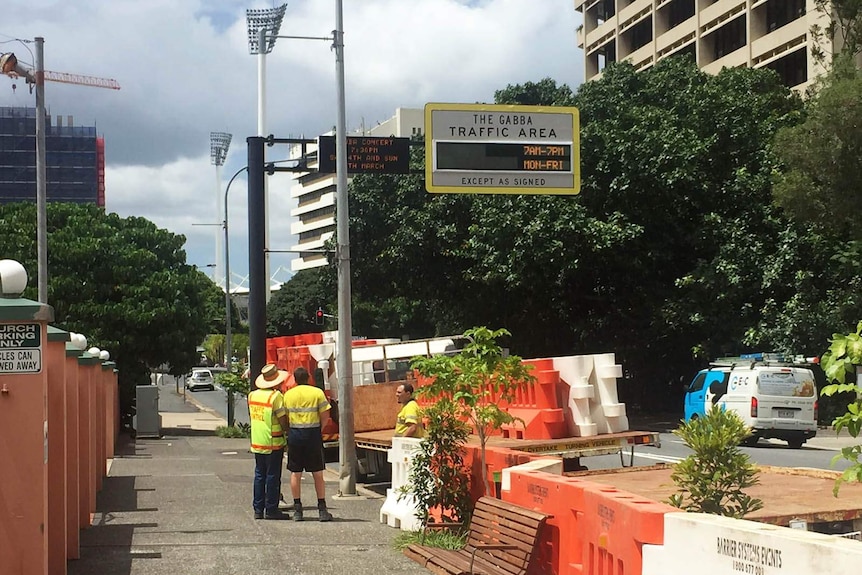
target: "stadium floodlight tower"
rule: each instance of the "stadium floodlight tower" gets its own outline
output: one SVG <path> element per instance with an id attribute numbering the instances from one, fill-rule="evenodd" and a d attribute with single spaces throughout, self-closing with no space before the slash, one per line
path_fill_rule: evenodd
<path id="1" fill-rule="evenodd" d="M 221 168 L 225 162 L 232 138 L 232 134 L 223 132 L 210 132 L 210 152 L 211 162 L 216 168 L 216 192 L 215 196 L 216 212 L 216 222 L 224 222 L 226 215 L 221 214 L 222 197 L 221 192 Z M 221 268 L 223 246 L 222 241 L 222 235 L 220 230 L 216 229 L 215 234 L 215 258 L 216 266 L 214 272 L 214 276 L 215 282 L 226 290 L 229 289 L 229 279 Z M 221 282 L 224 277 L 224 283 Z"/>
<path id="2" fill-rule="evenodd" d="M 287 5 L 283 5 L 269 9 L 246 9 L 249 51 L 253 55 L 258 55 L 258 136 L 265 138 L 269 135 L 266 132 L 266 55 L 272 51 L 278 36 Z M 264 210 L 267 215 L 264 224 L 265 275 L 267 279 L 266 302 L 270 300 L 271 290 L 269 286 L 270 270 L 270 254 L 269 198 L 267 180 L 264 178 Z M 264 148 L 264 162 L 266 152 Z"/>

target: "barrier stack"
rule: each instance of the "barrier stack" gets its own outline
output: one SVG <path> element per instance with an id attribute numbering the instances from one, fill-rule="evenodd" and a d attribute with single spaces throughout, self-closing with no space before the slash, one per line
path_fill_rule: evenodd
<path id="1" fill-rule="evenodd" d="M 380 510 L 380 522 L 405 531 L 416 531 L 422 526 L 416 515 L 418 506 L 415 497 L 408 491 L 403 493 L 405 487 L 409 486 L 409 477 L 411 462 L 421 443 L 421 439 L 405 437 L 392 437 L 392 448 L 387 451 L 387 458 L 392 468 L 391 487 L 387 489 L 386 498 Z"/>
<path id="2" fill-rule="evenodd" d="M 643 548 L 645 544 L 661 545 L 664 540 L 664 515 L 678 509 L 612 487 L 576 478 L 559 476 L 539 471 L 510 470 L 509 489 L 502 492 L 502 498 L 513 503 L 554 515 L 549 522 L 541 543 L 540 559 L 544 573 L 559 575 L 616 575 L 641 573 Z"/>

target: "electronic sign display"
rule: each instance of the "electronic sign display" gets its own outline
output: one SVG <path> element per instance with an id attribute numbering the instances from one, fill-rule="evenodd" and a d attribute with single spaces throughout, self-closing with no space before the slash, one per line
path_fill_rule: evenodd
<path id="1" fill-rule="evenodd" d="M 426 153 L 426 186 L 429 192 L 550 194 L 578 194 L 580 187 L 579 138 L 578 109 L 570 107 L 551 107 L 469 104 L 429 104 L 425 106 Z"/>

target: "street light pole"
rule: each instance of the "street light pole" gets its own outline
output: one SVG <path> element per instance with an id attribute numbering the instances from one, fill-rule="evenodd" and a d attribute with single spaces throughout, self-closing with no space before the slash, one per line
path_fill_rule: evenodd
<path id="1" fill-rule="evenodd" d="M 346 118 L 342 0 L 336 0 L 336 28 L 333 32 L 333 45 L 336 57 L 337 95 L 336 154 L 337 187 L 336 192 L 336 221 L 338 281 L 338 348 L 337 367 L 340 411 L 345 416 L 340 418 L 339 427 L 340 495 L 356 495 L 356 454 L 354 436 L 351 293 L 348 202 Z"/>
<path id="2" fill-rule="evenodd" d="M 258 55 L 258 136 L 265 139 L 268 135 L 266 131 L 266 55 L 271 52 L 274 47 L 286 9 L 287 4 L 269 9 L 246 9 L 249 47 L 250 53 Z M 270 229 L 268 215 L 263 223 L 264 228 L 264 269 L 266 280 L 265 302 L 269 302 L 271 294 L 270 289 L 270 258 L 268 249 L 270 245 Z M 264 178 L 264 213 L 269 214 L 269 205 L 268 182 Z M 266 153 L 264 148 L 264 160 Z"/>
<path id="3" fill-rule="evenodd" d="M 219 132 L 210 132 L 210 142 L 211 162 L 216 168 L 216 192 L 215 196 L 216 222 L 221 222 L 225 218 L 221 217 L 221 169 L 226 160 L 232 138 L 231 133 Z M 221 236 L 216 229 L 215 238 L 215 260 L 216 264 L 214 276 L 216 285 L 227 285 L 220 282 L 224 271 L 221 269 L 222 253 L 223 245 Z"/>
<path id="4" fill-rule="evenodd" d="M 36 196 L 37 218 L 37 258 L 38 280 L 38 302 L 48 304 L 47 228 L 46 150 L 46 128 L 45 123 L 46 117 L 44 83 L 44 39 L 40 37 L 35 37 L 36 52 L 35 56 L 36 74 L 35 92 L 36 106 Z"/>
<path id="5" fill-rule="evenodd" d="M 233 175 L 227 184 L 224 196 L 224 245 L 225 249 L 224 253 L 225 277 L 226 336 L 226 345 L 227 353 L 226 366 L 229 373 L 231 371 L 232 363 L 232 329 L 230 283 L 229 239 L 228 196 L 232 182 L 243 172 L 248 170 L 246 165 Z"/>

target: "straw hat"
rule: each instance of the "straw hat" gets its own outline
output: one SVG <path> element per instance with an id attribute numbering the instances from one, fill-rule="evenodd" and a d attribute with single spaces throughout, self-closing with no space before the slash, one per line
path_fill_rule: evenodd
<path id="1" fill-rule="evenodd" d="M 276 387 L 286 380 L 289 374 L 285 371 L 279 370 L 275 364 L 266 364 L 261 370 L 260 375 L 256 378 L 255 383 L 256 386 L 261 389 L 268 389 Z"/>

